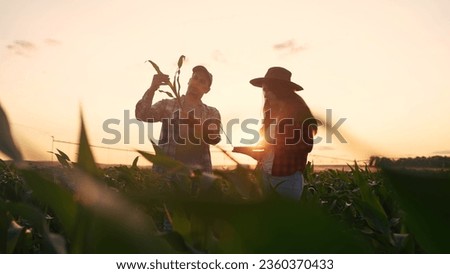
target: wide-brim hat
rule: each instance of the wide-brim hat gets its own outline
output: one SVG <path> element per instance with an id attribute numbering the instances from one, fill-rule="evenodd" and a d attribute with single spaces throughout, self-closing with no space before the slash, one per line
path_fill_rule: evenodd
<path id="1" fill-rule="evenodd" d="M 292 73 L 288 70 L 284 68 L 280 67 L 272 67 L 270 68 L 269 68 L 265 76 L 263 77 L 257 78 L 250 80 L 251 84 L 257 87 L 262 87 L 263 83 L 268 81 L 272 82 L 276 82 L 280 83 L 285 84 L 291 87 L 296 91 L 299 91 L 304 89 L 299 85 L 291 81 L 291 77 Z"/>

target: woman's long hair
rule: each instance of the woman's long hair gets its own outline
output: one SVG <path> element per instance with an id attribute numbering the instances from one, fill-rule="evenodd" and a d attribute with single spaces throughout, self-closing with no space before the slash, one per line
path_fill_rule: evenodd
<path id="1" fill-rule="evenodd" d="M 265 83 L 275 96 L 281 103 L 282 111 L 278 113 L 272 108 L 273 103 L 270 99 L 265 99 L 263 109 L 263 125 L 261 129 L 261 136 L 265 136 L 266 133 L 269 126 L 275 122 L 278 123 L 275 119 L 284 119 L 289 118 L 293 119 L 294 124 L 302 125 L 304 130 L 308 130 L 308 135 L 311 139 L 316 134 L 317 130 L 317 122 L 306 103 L 294 90 L 291 86 L 280 82 L 268 82 Z"/>

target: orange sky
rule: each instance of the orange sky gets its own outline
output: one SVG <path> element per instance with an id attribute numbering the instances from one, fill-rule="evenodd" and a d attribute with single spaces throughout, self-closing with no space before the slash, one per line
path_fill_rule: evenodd
<path id="1" fill-rule="evenodd" d="M 8 113 L 14 134 L 26 158 L 49 160 L 52 156 L 46 151 L 59 148 L 75 159 L 76 146 L 52 142 L 58 140 L 77 142 L 81 105 L 92 145 L 103 146 L 102 139 L 111 137 L 102 129 L 106 119 L 124 119 L 125 110 L 133 114 L 135 105 L 149 85 L 154 70 L 145 60 L 150 59 L 158 63 L 163 71 L 171 75 L 175 72 L 177 58 L 183 53 L 187 58 L 181 77 L 182 87 L 186 87 L 191 68 L 198 64 L 206 65 L 215 76 L 211 92 L 204 97 L 204 102 L 218 108 L 224 124 L 233 119 L 261 119 L 262 92 L 248 83 L 250 79 L 262 76 L 270 66 L 284 66 L 293 72 L 292 80 L 305 88 L 300 93 L 317 117 L 326 117 L 326 109 L 332 109 L 334 124 L 341 118 L 347 118 L 339 130 L 348 143 L 342 144 L 334 137 L 330 143 L 320 142 L 309 157 L 317 163 L 343 163 L 337 159 L 367 159 L 372 153 L 395 157 L 442 155 L 450 154 L 450 133 L 449 120 L 450 84 L 448 74 L 450 68 L 450 2 L 446 1 L 231 1 L 219 4 L 214 1 L 18 1 L 0 0 L 0 103 Z M 97 148 L 95 152 L 98 162 L 130 164 L 136 153 Z M 111 148 L 151 150 L 149 141 L 139 145 L 137 127 L 131 126 L 129 145 L 121 141 Z M 237 128 L 233 130 L 233 145 L 238 147 L 243 136 Z M 226 156 L 214 153 L 214 163 L 219 164 L 226 161 Z M 242 161 L 252 163 L 246 156 L 234 155 Z M 232 149 L 223 136 L 222 148 Z M 327 134 L 323 128 L 319 135 L 324 138 Z M 117 128 L 124 135 L 122 122 Z M 155 101 L 166 97 L 158 94 Z"/>

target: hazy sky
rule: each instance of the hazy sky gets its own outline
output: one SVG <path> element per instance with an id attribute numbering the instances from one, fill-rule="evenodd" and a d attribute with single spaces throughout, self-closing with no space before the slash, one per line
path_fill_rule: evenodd
<path id="1" fill-rule="evenodd" d="M 121 124 L 110 126 L 125 135 L 124 121 L 127 110 L 134 119 L 134 107 L 150 84 L 154 69 L 144 60 L 153 59 L 169 76 L 174 74 L 178 57 L 183 54 L 187 57 L 181 73 L 182 88 L 186 87 L 193 65 L 206 65 L 215 76 L 211 92 L 204 97 L 204 102 L 220 109 L 224 126 L 232 119 L 260 119 L 263 100 L 261 90 L 250 85 L 248 80 L 264 75 L 270 66 L 283 66 L 293 73 L 292 80 L 305 88 L 300 94 L 319 118 L 325 118 L 327 109 L 332 109 L 332 125 L 342 118 L 347 119 L 338 130 L 348 142 L 342 145 L 334 135 L 331 143 L 322 142 L 315 147 L 310 158 L 318 163 L 336 163 L 335 158 L 350 159 L 365 159 L 374 154 L 392 157 L 443 155 L 450 154 L 450 107 L 450 0 L 308 1 L 304 0 L 282 1 L 126 1 L 0 0 L 0 103 L 8 114 L 14 135 L 27 159 L 50 159 L 49 150 L 59 148 L 75 159 L 76 146 L 51 141 L 77 142 L 81 108 L 92 145 L 103 146 L 102 139 L 113 137 L 102 129 L 107 119 L 119 119 Z M 97 162 L 130 164 L 136 153 L 95 148 Z M 140 145 L 138 125 L 130 125 L 130 144 L 126 144 L 124 138 L 112 148 L 151 150 L 150 141 Z M 250 137 L 241 133 L 236 124 L 228 134 L 235 146 L 242 145 L 240 139 Z M 214 152 L 214 163 L 221 163 L 226 157 Z M 326 130 L 322 127 L 319 135 L 325 140 Z M 223 135 L 222 147 L 230 151 Z M 167 97 L 163 94 L 158 94 L 155 101 Z M 249 160 L 246 156 L 236 156 L 243 161 Z M 155 129 L 154 138 L 158 137 L 159 131 Z"/>

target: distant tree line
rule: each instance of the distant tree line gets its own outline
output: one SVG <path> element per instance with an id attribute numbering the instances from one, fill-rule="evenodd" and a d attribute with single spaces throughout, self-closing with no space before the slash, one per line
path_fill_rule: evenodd
<path id="1" fill-rule="evenodd" d="M 402 167 L 435 168 L 450 168 L 450 157 L 445 156 L 419 157 L 411 158 L 413 157 L 394 159 L 384 157 L 372 156 L 371 155 L 369 165 L 377 167 L 390 166 Z"/>

